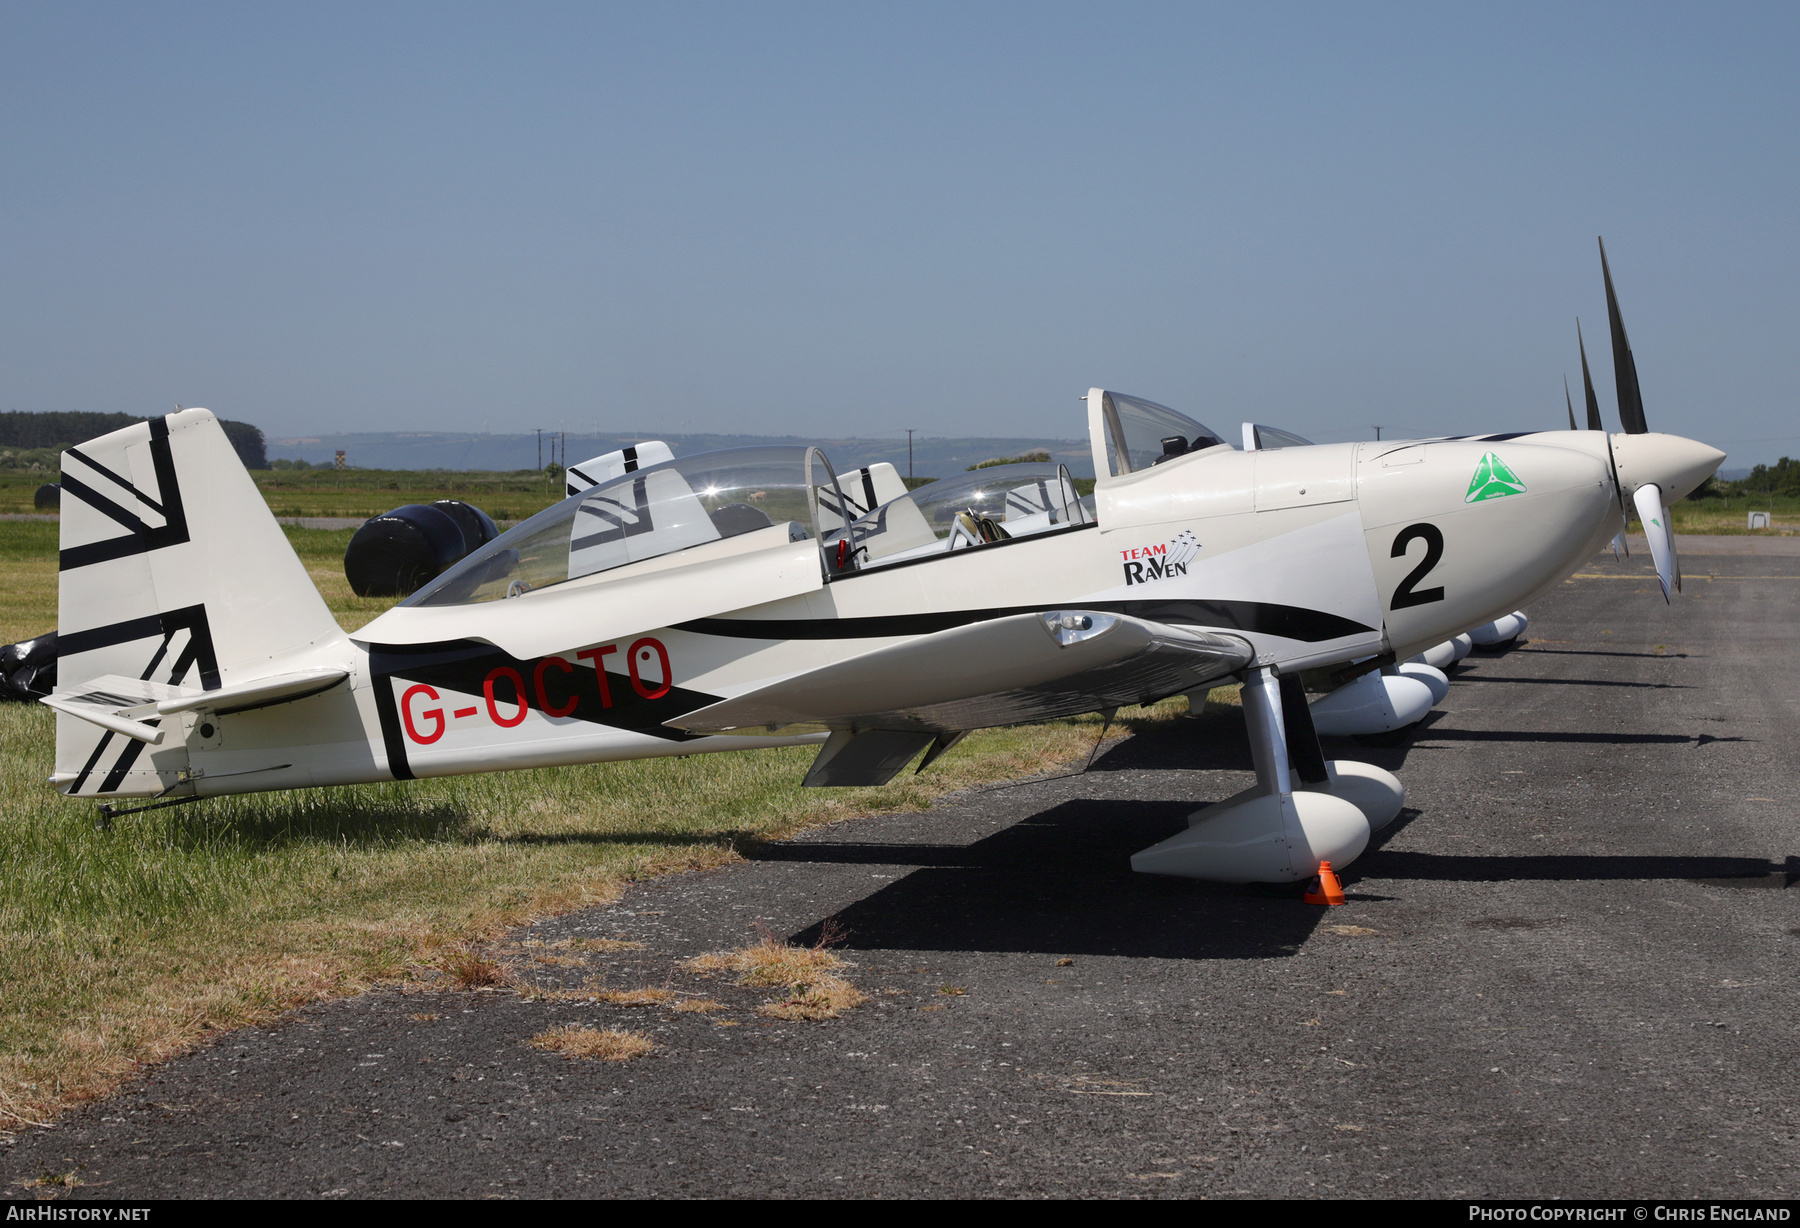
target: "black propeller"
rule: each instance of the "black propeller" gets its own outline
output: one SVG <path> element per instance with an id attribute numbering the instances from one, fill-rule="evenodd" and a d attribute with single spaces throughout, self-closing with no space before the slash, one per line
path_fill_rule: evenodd
<path id="1" fill-rule="evenodd" d="M 1567 380 L 1565 375 L 1565 398 L 1568 415 L 1569 430 L 1574 431 L 1577 429 L 1572 407 L 1572 400 L 1570 397 Z"/>
<path id="2" fill-rule="evenodd" d="M 1607 261 L 1602 237 L 1600 247 L 1608 308 L 1620 416 L 1625 434 L 1648 434 L 1635 363 L 1623 324 Z"/>
<path id="3" fill-rule="evenodd" d="M 1599 431 L 1604 430 L 1585 352 L 1585 345 L 1582 337 L 1578 318 L 1578 344 L 1581 355 L 1587 413 L 1587 429 Z"/>

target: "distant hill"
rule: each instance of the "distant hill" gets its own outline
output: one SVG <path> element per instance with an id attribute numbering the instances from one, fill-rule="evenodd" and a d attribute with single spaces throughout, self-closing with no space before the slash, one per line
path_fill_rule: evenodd
<path id="1" fill-rule="evenodd" d="M 148 419 L 130 414 L 70 411 L 62 412 L 31 412 L 11 411 L 0 413 L 0 447 L 19 449 L 63 449 Z M 262 430 L 248 423 L 221 420 L 221 424 L 246 468 L 268 469 Z"/>
<path id="2" fill-rule="evenodd" d="M 340 448 L 351 467 L 378 469 L 513 470 L 539 467 L 539 442 L 536 435 L 423 432 L 415 433 L 358 433 L 274 438 L 267 442 L 270 457 L 329 465 Z M 716 434 L 674 434 L 645 431 L 567 437 L 567 460 L 572 463 L 650 439 L 662 439 L 680 456 L 727 447 L 817 444 L 840 471 L 886 460 L 906 475 L 908 464 L 907 439 L 822 439 Z M 1074 477 L 1093 477 L 1093 467 L 1087 441 L 1037 437 L 914 438 L 912 468 L 918 477 L 947 477 L 994 458 L 1014 457 L 1041 450 L 1068 467 Z M 542 464 L 551 461 L 550 436 L 544 436 Z"/>

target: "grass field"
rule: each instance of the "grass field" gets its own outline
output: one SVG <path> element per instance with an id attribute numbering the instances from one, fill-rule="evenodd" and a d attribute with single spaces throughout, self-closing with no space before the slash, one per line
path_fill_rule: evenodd
<path id="1" fill-rule="evenodd" d="M 1673 505 L 1671 518 L 1676 531 L 1683 534 L 1744 534 L 1753 532 L 1747 529 L 1747 513 L 1752 510 L 1770 512 L 1772 532 L 1800 530 L 1800 497 L 1759 495 L 1684 500 Z M 1769 531 L 1756 530 L 1757 535 Z"/>
<path id="2" fill-rule="evenodd" d="M 615 896 L 625 884 L 651 874 L 730 863 L 744 844 L 863 813 L 924 808 L 948 791 L 1039 772 L 1088 753 L 1100 729 L 1099 717 L 974 734 L 922 774 L 879 789 L 807 790 L 798 787 L 812 749 L 759 751 L 229 798 L 120 818 L 107 832 L 96 829 L 92 805 L 61 798 L 44 783 L 53 759 L 53 714 L 37 704 L 0 704 L 0 1044 L 0 1126 L 47 1119 L 69 1104 L 103 1094 L 145 1063 L 190 1048 L 213 1032 L 267 1019 L 299 1004 L 399 979 L 431 986 L 440 962 L 512 925 Z M 0 521 L 0 634 L 12 641 L 55 626 L 55 523 Z M 350 533 L 292 529 L 288 533 L 342 625 L 352 630 L 392 603 L 351 596 L 339 563 Z M 1187 707 L 1181 700 L 1120 715 L 1132 725 L 1170 719 Z"/>

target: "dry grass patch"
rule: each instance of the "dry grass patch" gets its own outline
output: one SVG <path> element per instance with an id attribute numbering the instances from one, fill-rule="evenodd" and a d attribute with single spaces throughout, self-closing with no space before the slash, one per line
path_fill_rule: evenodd
<path id="1" fill-rule="evenodd" d="M 807 984 L 795 984 L 790 998 L 758 1007 L 758 1014 L 787 1020 L 818 1021 L 835 1017 L 867 1001 L 867 996 L 843 979 L 829 974 L 818 974 Z"/>
<path id="2" fill-rule="evenodd" d="M 441 962 L 448 984 L 455 989 L 466 991 L 504 986 L 510 983 L 511 978 L 507 970 L 500 964 L 475 951 L 465 949 L 451 952 L 445 956 Z"/>
<path id="3" fill-rule="evenodd" d="M 608 1061 L 626 1061 L 651 1052 L 656 1046 L 643 1032 L 591 1029 L 574 1024 L 548 1030 L 531 1037 L 529 1043 L 534 1047 L 545 1051 L 559 1053 L 570 1059 L 590 1059 Z"/>
<path id="4" fill-rule="evenodd" d="M 741 973 L 739 984 L 761 987 L 785 986 L 802 983 L 845 966 L 845 960 L 823 947 L 795 947 L 784 944 L 766 934 L 757 944 L 731 951 L 711 953 L 689 960 L 687 966 L 697 971 L 735 971 Z"/>
<path id="5" fill-rule="evenodd" d="M 727 1009 L 724 1004 L 709 998 L 690 998 L 678 1002 L 673 1009 L 678 1012 L 689 1013 L 709 1013 Z"/>
<path id="6" fill-rule="evenodd" d="M 788 998 L 760 1006 L 759 1013 L 776 1018 L 815 1021 L 834 1017 L 866 1001 L 868 997 L 835 973 L 846 961 L 823 947 L 796 947 L 783 944 L 769 934 L 756 944 L 733 951 L 711 953 L 688 961 L 687 967 L 702 972 L 735 971 L 740 985 L 768 988 L 786 987 L 791 991 Z"/>

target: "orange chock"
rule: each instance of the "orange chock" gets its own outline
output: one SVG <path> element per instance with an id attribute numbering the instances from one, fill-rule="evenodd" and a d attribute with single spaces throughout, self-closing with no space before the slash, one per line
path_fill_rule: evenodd
<path id="1" fill-rule="evenodd" d="M 1303 897 L 1304 902 L 1311 904 L 1334 906 L 1347 903 L 1340 881 L 1328 861 L 1321 861 L 1318 874 Z"/>

